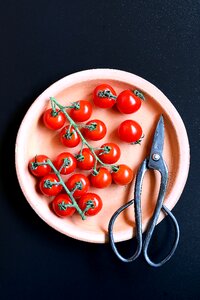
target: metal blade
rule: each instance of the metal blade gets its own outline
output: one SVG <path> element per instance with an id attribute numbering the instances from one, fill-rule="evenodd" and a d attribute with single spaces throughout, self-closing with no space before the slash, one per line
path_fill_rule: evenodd
<path id="1" fill-rule="evenodd" d="M 158 121 L 156 129 L 154 135 L 153 142 L 152 144 L 150 157 L 152 158 L 152 154 L 153 155 L 157 153 L 160 155 L 162 155 L 164 142 L 164 120 L 162 115 L 161 114 L 159 121 Z"/>

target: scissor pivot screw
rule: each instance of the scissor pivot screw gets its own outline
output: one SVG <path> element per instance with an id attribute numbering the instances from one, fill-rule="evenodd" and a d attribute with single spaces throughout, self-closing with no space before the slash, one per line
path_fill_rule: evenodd
<path id="1" fill-rule="evenodd" d="M 152 158 L 154 161 L 158 161 L 160 159 L 160 155 L 158 153 L 154 153 L 152 156 Z"/>

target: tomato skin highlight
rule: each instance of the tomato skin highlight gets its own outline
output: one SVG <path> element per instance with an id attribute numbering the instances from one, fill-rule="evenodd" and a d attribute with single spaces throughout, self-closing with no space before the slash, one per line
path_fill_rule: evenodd
<path id="1" fill-rule="evenodd" d="M 91 120 L 85 124 L 87 125 L 85 126 L 93 126 L 93 124 L 95 128 L 93 130 L 88 128 L 84 128 L 83 130 L 83 134 L 85 138 L 91 140 L 96 141 L 100 140 L 106 136 L 107 130 L 106 126 L 104 122 L 100 120 L 94 119 L 95 120 Z"/>
<path id="2" fill-rule="evenodd" d="M 94 175 L 93 172 L 90 176 L 90 181 L 92 185 L 93 186 L 97 188 L 105 188 L 109 186 L 112 182 L 112 177 L 110 173 L 106 168 L 102 167 L 101 167 L 97 170 L 98 172 L 98 174 Z"/>
<path id="3" fill-rule="evenodd" d="M 63 145 L 70 148 L 76 147 L 80 142 L 81 141 L 80 137 L 76 131 L 73 126 L 67 125 L 61 130 L 60 135 L 60 139 Z"/>
<path id="4" fill-rule="evenodd" d="M 76 169 L 77 163 L 75 158 L 71 153 L 67 152 L 61 152 L 56 158 L 54 162 L 54 166 L 57 168 L 58 172 L 59 170 L 63 164 L 65 158 L 67 161 L 67 165 L 64 167 L 62 169 L 60 173 L 64 175 L 70 174 L 71 173 Z"/>
<path id="5" fill-rule="evenodd" d="M 89 101 L 85 100 L 80 100 L 74 103 L 79 106 L 79 108 L 75 108 L 77 107 L 71 109 L 70 114 L 71 118 L 76 122 L 82 122 L 86 121 L 91 117 L 92 111 L 92 105 Z"/>
<path id="6" fill-rule="evenodd" d="M 141 99 L 137 96 L 130 90 L 123 90 L 118 96 L 116 102 L 117 107 L 120 112 L 124 114 L 130 114 L 136 112 L 141 107 L 141 103 L 142 103 Z"/>
<path id="7" fill-rule="evenodd" d="M 43 163 L 47 161 L 47 159 L 50 159 L 45 155 L 37 155 L 29 161 L 29 169 L 32 174 L 37 177 L 42 177 L 50 173 L 51 171 L 51 167 L 49 165 L 45 165 L 37 166 L 37 162 L 39 163 Z"/>
<path id="8" fill-rule="evenodd" d="M 42 193 L 46 196 L 55 196 L 62 191 L 62 185 L 54 185 L 51 187 L 45 187 L 45 184 L 47 184 L 47 182 L 51 182 L 54 183 L 59 182 L 59 181 L 58 177 L 54 174 L 49 174 L 45 176 L 40 180 L 39 187 Z"/>
<path id="9" fill-rule="evenodd" d="M 114 143 L 106 143 L 101 146 L 102 150 L 100 150 L 98 155 L 100 159 L 103 163 L 110 164 L 116 163 L 119 159 L 121 155 L 121 151 L 118 145 Z M 103 151 L 107 153 L 100 154 L 103 152 Z M 104 148 L 105 150 L 105 151 L 103 150 Z M 107 152 L 106 150 L 107 148 Z"/>
<path id="10" fill-rule="evenodd" d="M 93 100 L 95 105 L 101 108 L 110 108 L 114 105 L 116 101 L 117 95 L 115 91 L 110 85 L 106 84 L 100 84 L 102 85 L 98 85 L 94 90 L 93 95 Z M 104 91 L 110 91 L 114 98 L 110 97 L 100 97 L 99 94 L 100 93 Z"/>
<path id="11" fill-rule="evenodd" d="M 45 111 L 43 115 L 43 121 L 45 125 L 48 129 L 55 130 L 61 129 L 64 125 L 66 121 L 66 118 L 63 112 L 62 112 L 57 109 L 56 110 L 57 115 L 53 115 L 53 110 L 51 109 L 49 109 Z"/>
<path id="12" fill-rule="evenodd" d="M 78 200 L 78 204 L 80 208 L 82 211 L 86 208 L 88 201 L 92 201 L 94 206 L 94 207 L 88 209 L 85 213 L 85 215 L 89 216 L 93 216 L 99 213 L 101 210 L 103 206 L 103 204 L 102 200 L 99 195 L 98 195 L 94 193 L 86 193 Z"/>
<path id="13" fill-rule="evenodd" d="M 89 170 L 93 168 L 94 167 L 95 159 L 90 149 L 86 148 L 83 148 L 82 151 L 82 160 L 81 160 L 78 158 L 80 154 L 80 151 L 77 158 L 77 165 L 79 169 L 85 170 Z"/>
<path id="14" fill-rule="evenodd" d="M 83 174 L 82 174 L 76 173 L 78 174 L 73 174 L 67 181 L 66 183 L 65 183 L 67 187 L 71 192 L 75 187 L 77 182 L 81 184 L 81 189 L 77 189 L 73 192 L 73 196 L 77 198 L 81 197 L 84 194 L 88 191 L 90 184 L 90 183 L 87 177 Z"/>
<path id="15" fill-rule="evenodd" d="M 128 166 L 124 164 L 122 164 L 117 166 L 118 168 L 118 170 L 117 171 L 113 171 L 111 175 L 114 182 L 119 185 L 126 185 L 130 183 L 133 179 L 133 173 L 132 169 Z"/>
<path id="16" fill-rule="evenodd" d="M 51 204 L 53 209 L 57 216 L 62 217 L 67 217 L 72 216 L 75 212 L 77 210 L 73 207 L 65 207 L 67 206 L 65 205 L 72 204 L 71 200 L 67 194 L 58 194 L 54 199 Z"/>
<path id="17" fill-rule="evenodd" d="M 131 120 L 124 120 L 126 121 L 122 122 L 118 128 L 118 134 L 121 140 L 126 142 L 129 143 L 133 143 L 138 141 L 142 136 L 142 129 L 140 125 L 135 121 Z"/>

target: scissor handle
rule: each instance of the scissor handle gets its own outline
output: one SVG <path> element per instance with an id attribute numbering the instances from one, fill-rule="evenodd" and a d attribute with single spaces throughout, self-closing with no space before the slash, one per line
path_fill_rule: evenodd
<path id="1" fill-rule="evenodd" d="M 168 171 L 166 165 L 164 161 L 161 156 L 158 170 L 160 172 L 161 176 L 161 183 L 158 197 L 155 209 L 152 217 L 149 224 L 143 246 L 143 250 L 144 256 L 148 264 L 154 267 L 159 267 L 166 263 L 172 256 L 174 253 L 177 247 L 179 241 L 180 233 L 179 226 L 176 219 L 172 213 L 163 203 L 165 195 L 167 185 L 168 175 Z M 160 213 L 161 209 L 170 217 L 173 223 L 174 224 L 176 237 L 171 249 L 169 253 L 161 262 L 155 263 L 149 258 L 148 253 L 148 248 L 158 220 Z"/>
<path id="2" fill-rule="evenodd" d="M 180 231 L 178 223 L 175 217 L 171 211 L 164 205 L 163 204 L 162 209 L 169 217 L 170 217 L 173 222 L 174 227 L 175 229 L 175 233 L 176 237 L 173 243 L 173 245 L 168 255 L 160 262 L 156 263 L 151 260 L 148 255 L 148 248 L 151 237 L 152 236 L 146 238 L 144 242 L 143 251 L 145 259 L 149 265 L 153 266 L 154 267 L 159 267 L 163 265 L 168 261 L 170 260 L 170 259 L 173 255 L 177 247 L 179 241 L 180 235 Z"/>
<path id="3" fill-rule="evenodd" d="M 140 254 L 142 250 L 142 223 L 141 202 L 141 192 L 144 175 L 147 169 L 147 164 L 148 160 L 146 158 L 141 164 L 137 173 L 135 187 L 134 199 L 130 201 L 122 206 L 115 212 L 111 218 L 109 223 L 108 228 L 109 241 L 114 252 L 119 259 L 124 262 L 131 262 L 137 259 Z M 136 231 L 137 247 L 135 252 L 131 257 L 127 258 L 123 257 L 119 252 L 116 246 L 114 241 L 113 228 L 115 222 L 120 213 L 122 212 L 131 205 L 133 204 L 134 203 Z"/>
<path id="4" fill-rule="evenodd" d="M 142 250 L 142 231 L 143 230 L 137 229 L 141 227 L 141 225 L 137 226 L 136 224 L 136 237 L 138 242 L 136 251 L 135 252 L 131 257 L 127 258 L 123 257 L 119 252 L 116 246 L 114 239 L 113 229 L 116 219 L 119 215 L 123 211 L 134 203 L 134 200 L 130 200 L 130 201 L 122 206 L 115 212 L 111 218 L 109 223 L 108 228 L 109 241 L 114 252 L 119 259 L 124 262 L 131 262 L 138 258 Z M 138 209 L 138 206 L 135 206 L 135 209 Z M 141 222 L 140 219 L 139 222 Z M 137 223 L 137 220 L 136 221 Z"/>

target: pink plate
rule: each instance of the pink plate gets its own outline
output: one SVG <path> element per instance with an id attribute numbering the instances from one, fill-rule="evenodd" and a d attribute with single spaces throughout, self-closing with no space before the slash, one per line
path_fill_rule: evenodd
<path id="1" fill-rule="evenodd" d="M 94 243 L 103 243 L 107 241 L 107 233 L 108 223 L 113 213 L 124 203 L 133 198 L 134 183 L 130 186 L 119 186 L 112 184 L 109 188 L 101 190 L 90 188 L 92 192 L 97 192 L 103 200 L 103 209 L 99 214 L 84 221 L 76 213 L 72 218 L 61 219 L 52 212 L 49 205 L 52 199 L 42 196 L 37 190 L 37 179 L 30 174 L 27 167 L 29 160 L 37 154 L 45 154 L 53 160 L 61 152 L 69 150 L 59 142 L 58 133 L 45 128 L 41 121 L 41 117 L 45 109 L 49 107 L 49 96 L 55 96 L 61 104 L 65 104 L 82 99 L 88 99 L 92 102 L 92 92 L 98 84 L 107 83 L 113 86 L 117 93 L 125 89 L 139 89 L 145 94 L 146 100 L 138 112 L 130 115 L 123 115 L 115 109 L 101 109 L 93 106 L 93 113 L 91 119 L 97 118 L 103 120 L 106 124 L 109 132 L 102 141 L 90 143 L 97 147 L 110 140 L 120 144 L 122 154 L 119 162 L 127 164 L 136 172 L 141 161 L 149 154 L 154 130 L 160 114 L 163 114 L 165 123 L 165 134 L 164 155 L 169 171 L 169 180 L 165 204 L 170 210 L 175 206 L 183 190 L 188 175 L 189 165 L 189 145 L 186 131 L 181 118 L 172 104 L 162 92 L 152 84 L 140 77 L 124 71 L 109 69 L 93 69 L 72 74 L 56 82 L 43 92 L 33 103 L 26 114 L 21 124 L 16 141 L 16 169 L 19 182 L 26 199 L 35 211 L 46 223 L 65 235 L 81 240 Z M 142 195 L 143 230 L 145 230 L 154 208 L 160 181 L 159 174 L 155 172 L 147 172 L 144 179 Z M 120 142 L 117 135 L 117 129 L 120 123 L 127 119 L 137 120 L 141 124 L 145 136 L 141 146 Z M 119 217 L 115 226 L 115 241 L 129 240 L 134 234 L 134 219 L 132 206 Z M 78 153 L 79 147 L 71 149 L 72 153 Z M 165 215 L 160 214 L 159 223 Z"/>

